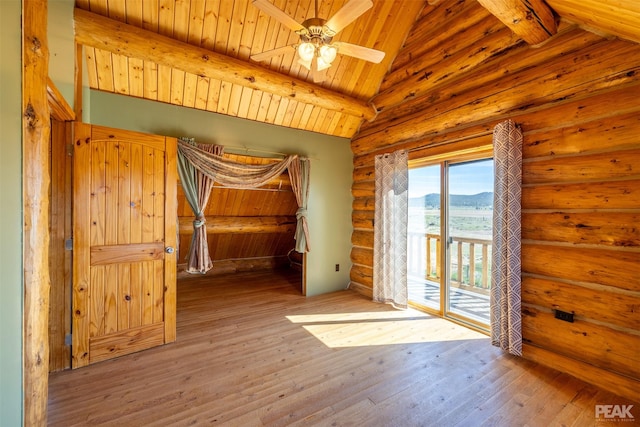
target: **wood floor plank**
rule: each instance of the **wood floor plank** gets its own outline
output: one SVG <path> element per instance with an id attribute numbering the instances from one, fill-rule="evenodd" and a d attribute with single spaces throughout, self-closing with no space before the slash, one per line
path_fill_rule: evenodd
<path id="1" fill-rule="evenodd" d="M 486 336 L 453 323 L 412 310 L 398 311 L 387 305 L 377 304 L 350 290 L 309 297 L 300 295 L 299 273 L 287 270 L 272 272 L 253 272 L 179 279 L 178 287 L 177 342 L 76 370 L 53 373 L 50 377 L 49 404 L 49 426 L 111 425 L 116 426 L 218 425 L 225 426 L 465 426 L 488 425 L 504 426 L 595 425 L 594 410 L 596 404 L 626 404 L 630 402 L 554 370 L 507 354 L 492 346 Z"/>

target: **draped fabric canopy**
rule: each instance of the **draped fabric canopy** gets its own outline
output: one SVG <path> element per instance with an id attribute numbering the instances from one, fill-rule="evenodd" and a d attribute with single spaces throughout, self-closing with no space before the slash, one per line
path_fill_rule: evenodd
<path id="1" fill-rule="evenodd" d="M 264 165 L 251 165 L 235 162 L 204 150 L 181 139 L 178 143 L 179 153 L 185 157 L 194 167 L 202 173 L 208 176 L 225 187 L 243 189 L 260 187 L 283 173 L 289 166 L 291 162 L 298 159 L 298 155 L 289 155 L 280 162 Z"/>
<path id="2" fill-rule="evenodd" d="M 295 155 L 291 155 L 279 162 L 263 165 L 250 165 L 236 162 L 222 157 L 223 147 L 209 144 L 196 144 L 193 139 L 182 138 L 178 142 L 178 168 L 185 195 L 195 215 L 194 230 L 188 260 L 187 272 L 204 274 L 213 267 L 209 253 L 206 234 L 204 211 L 214 182 L 219 182 L 223 187 L 242 189 L 256 188 L 264 185 L 288 170 L 298 206 L 296 214 L 297 226 L 295 233 L 296 244 L 295 251 L 302 252 L 309 252 L 309 234 L 307 220 L 307 206 L 310 166 L 308 159 L 302 159 Z"/>
<path id="3" fill-rule="evenodd" d="M 491 308 L 491 343 L 515 355 L 522 356 L 521 307 L 521 204 L 522 148 L 523 136 L 521 130 L 509 119 L 497 125 L 494 130 L 493 140 L 494 148 L 494 196 L 493 229 Z"/>
<path id="4" fill-rule="evenodd" d="M 299 159 L 299 161 L 292 161 L 288 169 L 291 181 L 292 188 L 296 197 L 296 200 L 299 207 L 296 213 L 297 222 L 295 234 L 296 245 L 295 250 L 300 253 L 308 252 L 310 249 L 308 239 L 307 206 L 309 187 L 310 163 L 308 159 Z"/>
<path id="5" fill-rule="evenodd" d="M 187 259 L 188 261 L 186 271 L 190 273 L 199 273 L 204 274 L 213 267 L 207 243 L 207 236 L 205 224 L 206 220 L 203 211 L 207 204 L 214 182 L 210 177 L 195 169 L 193 165 L 183 156 L 178 155 L 178 170 L 186 198 L 195 216 L 193 223 L 194 229 Z M 223 154 L 223 147 L 219 145 L 203 144 L 197 144 L 200 149 L 209 153 L 220 156 Z"/>

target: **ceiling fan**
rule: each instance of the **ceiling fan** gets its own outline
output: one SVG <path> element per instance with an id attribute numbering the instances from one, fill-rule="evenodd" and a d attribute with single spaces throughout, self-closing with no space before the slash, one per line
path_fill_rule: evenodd
<path id="1" fill-rule="evenodd" d="M 345 42 L 332 42 L 333 37 L 374 5 L 371 0 L 350 0 L 327 21 L 318 17 L 318 0 L 315 0 L 315 16 L 299 23 L 274 5 L 268 0 L 253 0 L 252 4 L 299 35 L 300 42 L 250 56 L 254 61 L 263 61 L 275 56 L 289 53 L 292 48 L 296 50 L 298 55 L 298 62 L 312 73 L 314 82 L 322 81 L 322 76 L 320 72 L 329 68 L 338 53 L 376 63 L 380 63 L 385 56 L 385 52 Z"/>

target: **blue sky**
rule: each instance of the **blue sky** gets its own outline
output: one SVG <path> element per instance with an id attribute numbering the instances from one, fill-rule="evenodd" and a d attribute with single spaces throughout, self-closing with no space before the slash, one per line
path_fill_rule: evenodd
<path id="1" fill-rule="evenodd" d="M 450 174 L 449 179 L 450 193 L 471 195 L 483 192 L 489 192 L 493 191 L 493 160 L 482 160 L 450 166 L 449 170 Z M 428 194 L 440 192 L 440 165 L 419 168 L 409 169 L 409 198 L 418 197 Z"/>

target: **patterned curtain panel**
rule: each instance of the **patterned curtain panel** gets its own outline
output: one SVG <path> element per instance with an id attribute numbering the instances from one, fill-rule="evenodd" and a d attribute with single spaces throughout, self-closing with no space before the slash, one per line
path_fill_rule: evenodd
<path id="1" fill-rule="evenodd" d="M 495 178 L 494 195 L 492 266 L 491 311 L 491 339 L 493 345 L 498 346 L 512 354 L 522 356 L 521 307 L 521 190 L 522 168 L 522 146 L 523 138 L 521 130 L 510 120 L 497 125 L 493 133 Z"/>
<path id="2" fill-rule="evenodd" d="M 300 253 L 304 253 L 309 252 L 310 248 L 309 241 L 309 235 L 307 219 L 307 205 L 309 190 L 310 164 L 309 159 L 304 159 L 300 158 L 292 161 L 288 168 L 288 172 L 290 177 L 292 188 L 295 195 L 298 207 L 296 214 L 297 223 L 294 237 L 296 242 L 295 246 L 295 250 Z"/>
<path id="3" fill-rule="evenodd" d="M 408 151 L 398 151 L 391 154 L 379 155 L 375 157 L 375 195 L 374 240 L 373 301 L 387 303 L 399 308 L 406 308 L 408 299 L 407 280 L 407 234 L 408 212 Z"/>
<path id="4" fill-rule="evenodd" d="M 178 170 L 186 198 L 195 216 L 193 223 L 194 229 L 187 259 L 187 265 L 186 272 L 194 274 L 196 273 L 203 274 L 210 270 L 213 266 L 208 247 L 206 229 L 205 225 L 206 221 L 203 211 L 206 207 L 214 183 L 213 179 L 194 168 L 192 165 L 179 150 L 178 155 Z M 181 142 L 185 142 L 196 146 L 203 151 L 213 155 L 222 156 L 224 148 L 220 145 L 202 144 L 196 144 L 193 139 L 181 139 Z"/>

